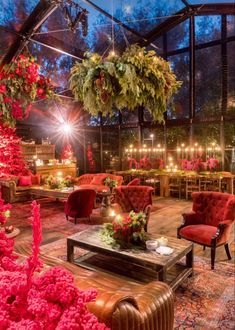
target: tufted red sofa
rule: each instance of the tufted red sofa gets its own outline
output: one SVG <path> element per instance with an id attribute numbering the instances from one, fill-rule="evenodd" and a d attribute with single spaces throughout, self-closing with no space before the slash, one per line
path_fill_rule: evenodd
<path id="1" fill-rule="evenodd" d="M 126 214 L 130 212 L 132 210 L 136 212 L 140 212 L 143 211 L 146 215 L 146 226 L 145 230 L 147 231 L 147 225 L 149 220 L 152 202 L 152 197 L 153 189 L 152 187 L 144 186 L 121 186 L 120 187 L 116 187 L 113 191 L 115 195 L 116 211 L 119 213 Z"/>
<path id="2" fill-rule="evenodd" d="M 79 177 L 76 179 L 76 183 L 80 188 L 93 189 L 96 191 L 100 192 L 101 191 L 109 190 L 109 188 L 108 187 L 104 185 L 104 180 L 108 177 L 109 177 L 113 180 L 116 180 L 119 187 L 121 185 L 123 181 L 123 177 L 121 176 L 105 173 L 98 173 L 96 174 L 84 174 Z"/>
<path id="3" fill-rule="evenodd" d="M 193 192 L 192 197 L 193 203 L 192 212 L 183 214 L 183 223 L 177 230 L 177 234 L 179 238 L 183 238 L 188 240 L 211 248 L 211 268 L 214 269 L 215 253 L 216 247 L 224 245 L 229 260 L 231 258 L 228 243 L 235 217 L 235 197 L 234 195 L 218 192 Z"/>

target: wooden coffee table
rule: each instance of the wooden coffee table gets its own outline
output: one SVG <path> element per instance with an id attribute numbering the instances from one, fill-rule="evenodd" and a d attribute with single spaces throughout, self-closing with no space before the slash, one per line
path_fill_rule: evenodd
<path id="1" fill-rule="evenodd" d="M 116 273 L 117 263 L 123 269 L 130 265 L 132 269 L 128 271 L 128 276 L 132 277 L 132 275 L 139 274 L 140 269 L 144 270 L 143 274 L 150 271 L 155 275 L 152 279 L 156 279 L 168 283 L 174 290 L 182 281 L 193 273 L 193 244 L 190 242 L 182 240 L 176 238 L 168 237 L 168 246 L 174 249 L 174 252 L 170 255 L 161 255 L 154 251 L 149 251 L 142 248 L 134 247 L 131 249 L 115 249 L 103 242 L 99 236 L 99 232 L 102 226 L 93 226 L 92 228 L 73 235 L 67 238 L 67 261 L 78 263 L 79 265 L 89 269 L 96 269 L 91 265 L 87 264 L 89 258 L 97 254 L 103 258 L 98 259 L 98 265 L 101 269 L 105 267 L 104 259 L 107 258 L 110 272 L 110 265 L 111 267 L 111 271 Z M 75 260 L 74 259 L 74 247 L 84 248 L 90 252 Z M 160 238 L 160 235 L 150 235 L 152 239 Z M 186 261 L 178 263 L 184 256 Z"/>
<path id="2" fill-rule="evenodd" d="M 51 189 L 47 188 L 44 186 L 38 186 L 40 187 L 35 187 L 30 189 L 30 193 L 32 197 L 32 198 L 36 196 L 37 197 L 45 197 L 59 199 L 67 199 L 70 193 L 72 193 L 74 189 L 70 188 L 66 189 Z"/>

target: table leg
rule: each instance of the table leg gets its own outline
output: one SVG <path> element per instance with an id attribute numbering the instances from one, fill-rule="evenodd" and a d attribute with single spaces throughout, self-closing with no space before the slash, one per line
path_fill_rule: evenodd
<path id="1" fill-rule="evenodd" d="M 166 282 L 166 270 L 164 266 L 158 273 L 158 280 L 164 282 Z"/>
<path id="2" fill-rule="evenodd" d="M 74 246 L 72 242 L 68 240 L 67 241 L 67 261 L 71 262 L 72 264 L 74 261 Z"/>
<path id="3" fill-rule="evenodd" d="M 193 270 L 193 257 L 194 259 L 193 251 L 193 247 L 192 250 L 189 251 L 186 255 L 186 265 L 188 268 L 192 268 Z"/>

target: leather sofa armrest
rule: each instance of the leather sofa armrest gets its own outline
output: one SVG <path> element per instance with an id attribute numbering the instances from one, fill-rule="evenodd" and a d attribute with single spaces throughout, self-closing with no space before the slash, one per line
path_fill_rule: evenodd
<path id="1" fill-rule="evenodd" d="M 150 329 L 169 330 L 173 329 L 174 311 L 173 293 L 169 286 L 161 282 L 156 281 L 143 285 L 133 286 L 128 290 L 120 288 L 116 290 L 103 291 L 102 288 L 96 287 L 98 294 L 95 302 L 89 303 L 88 306 L 89 310 L 96 315 L 101 322 L 103 322 L 113 330 L 128 330 L 133 329 L 137 330 Z M 81 282 L 78 280 L 78 287 L 84 289 L 88 289 L 87 282 Z"/>
<path id="2" fill-rule="evenodd" d="M 16 182 L 12 180 L 4 180 L 6 181 L 1 181 L 0 186 L 1 184 L 2 198 L 3 198 L 5 202 L 10 202 L 10 203 L 14 201 L 16 192 Z"/>

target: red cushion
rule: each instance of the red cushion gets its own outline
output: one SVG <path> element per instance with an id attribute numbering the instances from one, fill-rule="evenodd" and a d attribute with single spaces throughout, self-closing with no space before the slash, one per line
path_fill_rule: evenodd
<path id="1" fill-rule="evenodd" d="M 97 174 L 99 175 L 94 175 L 94 176 L 91 182 L 89 183 L 92 185 L 103 185 L 104 183 L 104 181 L 107 176 L 106 174 Z"/>
<path id="2" fill-rule="evenodd" d="M 40 174 L 34 174 L 36 175 L 31 174 L 31 177 L 32 185 L 40 185 L 41 179 L 41 178 Z"/>
<path id="3" fill-rule="evenodd" d="M 191 225 L 184 227 L 180 230 L 180 236 L 188 240 L 196 242 L 200 244 L 210 246 L 212 237 L 216 234 L 217 229 L 218 228 L 213 226 L 200 224 L 198 225 Z"/>
<path id="4" fill-rule="evenodd" d="M 31 186 L 32 184 L 31 176 L 20 176 L 19 179 L 19 186 Z"/>

